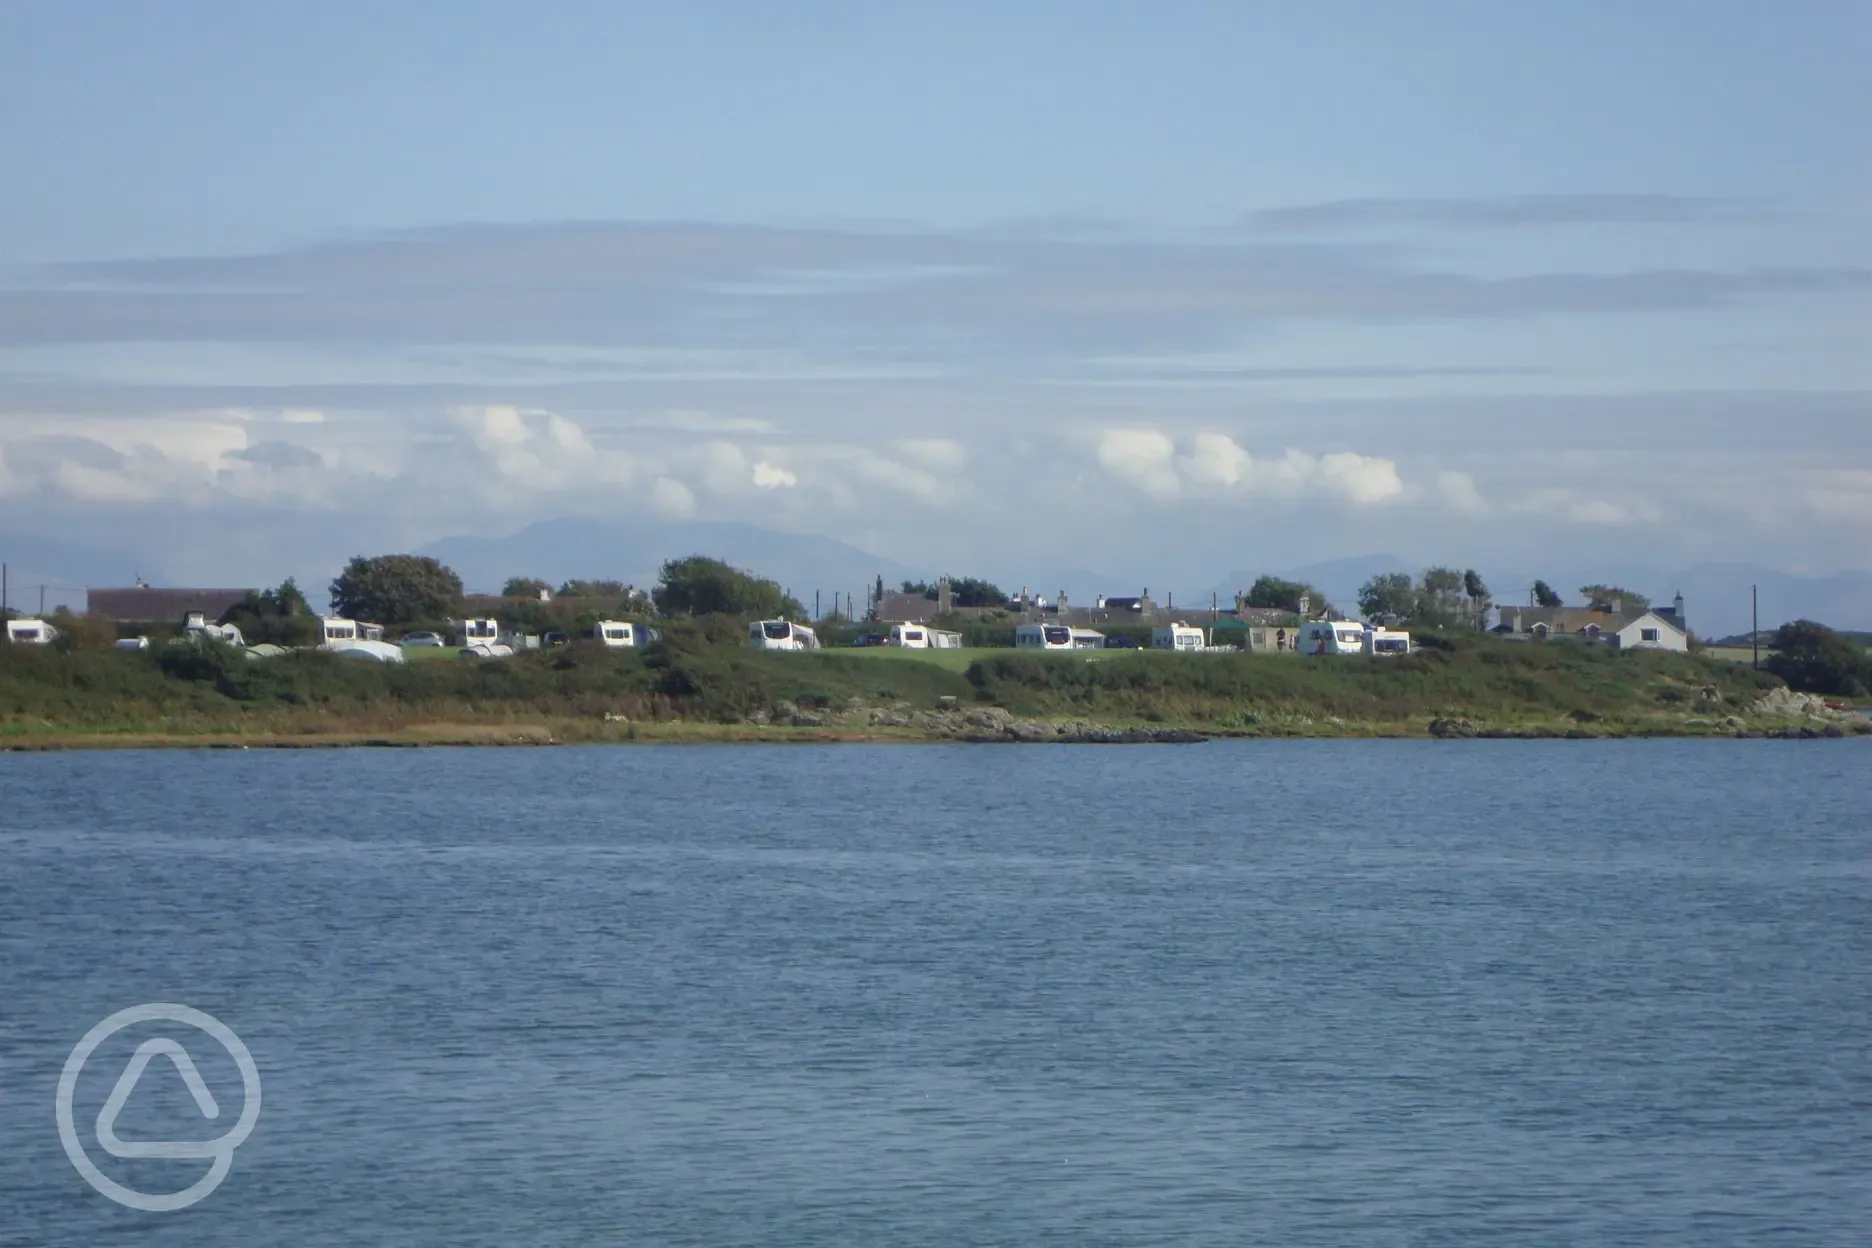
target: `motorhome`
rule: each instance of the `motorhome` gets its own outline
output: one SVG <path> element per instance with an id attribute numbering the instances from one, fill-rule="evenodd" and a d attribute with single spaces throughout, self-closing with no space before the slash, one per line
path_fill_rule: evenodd
<path id="1" fill-rule="evenodd" d="M 630 648 L 638 646 L 641 642 L 634 622 L 606 620 L 595 623 L 590 631 L 592 638 L 611 648 Z"/>
<path id="2" fill-rule="evenodd" d="M 1205 639 L 1202 630 L 1179 621 L 1166 627 L 1157 627 L 1152 630 L 1151 648 L 1183 652 L 1199 652 L 1205 648 Z"/>
<path id="3" fill-rule="evenodd" d="M 1078 631 L 1064 625 L 1050 624 L 1021 624 L 1015 628 L 1015 647 L 1021 649 L 1067 650 L 1076 648 L 1074 634 Z"/>
<path id="4" fill-rule="evenodd" d="M 1340 620 L 1336 621 L 1309 621 L 1300 626 L 1295 647 L 1300 654 L 1310 656 L 1343 655 L 1357 655 L 1367 653 L 1366 628 L 1361 622 Z"/>
<path id="5" fill-rule="evenodd" d="M 819 642 L 813 630 L 785 619 L 753 621 L 749 627 L 749 643 L 753 648 L 767 650 L 806 650 L 819 648 Z"/>
<path id="6" fill-rule="evenodd" d="M 1411 636 L 1407 631 L 1399 631 L 1380 628 L 1368 629 L 1368 641 L 1369 653 L 1379 656 L 1407 655 L 1412 652 Z"/>
<path id="7" fill-rule="evenodd" d="M 38 645 L 49 644 L 59 636 L 57 628 L 38 619 L 14 619 L 6 622 L 6 637 L 9 642 L 17 644 L 31 644 Z"/>
<path id="8" fill-rule="evenodd" d="M 458 647 L 469 648 L 479 646 L 492 646 L 500 641 L 500 625 L 498 620 L 493 618 L 463 619 L 458 622 L 457 643 Z"/>

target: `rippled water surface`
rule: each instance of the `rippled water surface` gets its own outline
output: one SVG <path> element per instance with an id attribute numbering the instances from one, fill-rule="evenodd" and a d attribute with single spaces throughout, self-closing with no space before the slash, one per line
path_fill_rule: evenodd
<path id="1" fill-rule="evenodd" d="M 1855 1244 L 1872 1221 L 1872 752 L 1858 742 L 1321 742 L 1152 747 L 658 747 L 521 750 L 0 755 L 0 1244 L 321 1245 Z M 94 1193 L 65 1155 L 53 1112 L 62 1068 L 77 1039 L 112 1012 L 149 1001 L 206 1009 L 245 1041 L 264 1084 L 263 1113 L 218 1191 L 181 1213 L 130 1212 Z M 149 1193 L 187 1188 L 208 1162 L 112 1158 L 97 1145 L 96 1118 L 138 1043 L 168 1035 L 189 1049 L 222 1114 L 207 1123 L 171 1062 L 154 1060 L 115 1124 L 123 1140 L 214 1138 L 239 1114 L 240 1076 L 213 1040 L 172 1024 L 139 1024 L 103 1043 L 74 1085 L 75 1132 L 107 1175 Z"/>

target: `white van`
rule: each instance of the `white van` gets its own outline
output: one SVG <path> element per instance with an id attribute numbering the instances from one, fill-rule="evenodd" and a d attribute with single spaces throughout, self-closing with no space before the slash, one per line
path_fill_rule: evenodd
<path id="1" fill-rule="evenodd" d="M 749 643 L 751 647 L 764 650 L 806 650 L 819 648 L 818 639 L 812 629 L 784 619 L 753 621 L 749 626 Z"/>
<path id="2" fill-rule="evenodd" d="M 1356 655 L 1367 653 L 1366 628 L 1360 621 L 1309 621 L 1300 626 L 1296 646 L 1298 652 L 1305 656 Z"/>
<path id="3" fill-rule="evenodd" d="M 1206 646 L 1202 630 L 1182 622 L 1177 622 L 1167 627 L 1157 627 L 1152 630 L 1151 643 L 1152 648 L 1182 652 L 1200 652 Z"/>
<path id="4" fill-rule="evenodd" d="M 1074 632 L 1090 630 L 1075 630 L 1064 625 L 1050 624 L 1021 624 L 1015 628 L 1015 645 L 1017 649 L 1068 650 L 1076 648 Z"/>
<path id="5" fill-rule="evenodd" d="M 631 621 L 598 621 L 592 628 L 591 636 L 606 646 L 612 648 L 630 648 L 638 646 L 640 642 L 635 625 Z"/>
<path id="6" fill-rule="evenodd" d="M 56 628 L 38 619 L 15 619 L 6 622 L 6 637 L 10 643 L 40 645 L 52 643 L 59 634 Z"/>

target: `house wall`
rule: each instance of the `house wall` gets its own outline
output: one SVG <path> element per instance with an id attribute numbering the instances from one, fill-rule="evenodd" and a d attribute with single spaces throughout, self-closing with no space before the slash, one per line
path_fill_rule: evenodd
<path id="1" fill-rule="evenodd" d="M 1688 648 L 1688 639 L 1686 634 L 1655 615 L 1646 614 L 1617 632 L 1617 643 L 1620 649 L 1647 649 L 1685 652 Z M 1653 641 L 1644 640 L 1643 632 L 1648 629 L 1657 631 L 1657 639 Z"/>

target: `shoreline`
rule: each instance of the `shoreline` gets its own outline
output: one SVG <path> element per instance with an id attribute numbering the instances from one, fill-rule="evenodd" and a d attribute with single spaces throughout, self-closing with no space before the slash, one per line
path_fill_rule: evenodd
<path id="1" fill-rule="evenodd" d="M 732 724 L 667 721 L 592 724 L 573 721 L 497 723 L 423 722 L 371 730 L 303 731 L 250 730 L 185 732 L 48 730 L 0 735 L 0 753 L 36 753 L 130 749 L 235 750 L 485 748 L 537 748 L 558 746 L 703 744 L 1112 745 L 1191 744 L 1236 740 L 1571 740 L 1580 741 L 1703 739 L 1754 740 L 1844 740 L 1872 738 L 1872 720 L 1791 721 L 1603 724 L 1588 728 L 1576 724 L 1542 723 L 1496 724 L 1442 719 L 1425 722 L 1314 722 L 1255 726 L 1101 724 L 1062 720 L 1028 720 L 940 729 L 908 724 Z"/>

